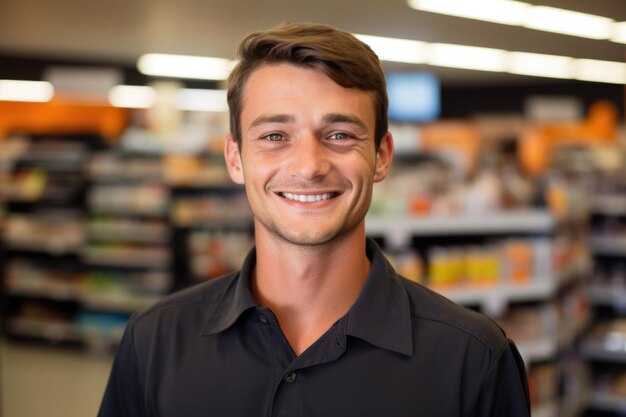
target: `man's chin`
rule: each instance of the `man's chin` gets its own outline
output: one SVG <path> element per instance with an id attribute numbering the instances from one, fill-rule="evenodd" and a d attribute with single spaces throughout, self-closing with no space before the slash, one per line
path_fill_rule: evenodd
<path id="1" fill-rule="evenodd" d="M 317 247 L 342 241 L 356 230 L 357 225 L 350 227 L 344 225 L 343 227 L 335 228 L 329 230 L 297 231 L 292 230 L 286 231 L 279 228 L 269 228 L 273 235 L 288 243 L 299 246 L 306 247 Z"/>

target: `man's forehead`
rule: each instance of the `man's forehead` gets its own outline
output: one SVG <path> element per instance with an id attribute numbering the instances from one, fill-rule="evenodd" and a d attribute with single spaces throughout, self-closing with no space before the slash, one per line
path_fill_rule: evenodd
<path id="1" fill-rule="evenodd" d="M 302 94 L 302 89 L 306 89 L 312 82 L 308 82 L 300 88 L 297 87 L 293 77 L 289 77 L 291 72 L 298 79 L 297 72 L 310 76 L 329 87 L 327 96 L 332 98 L 324 103 L 327 104 L 337 101 L 336 109 L 318 116 L 326 122 L 351 122 L 357 124 L 362 124 L 363 120 L 355 114 L 364 111 L 368 113 L 367 118 L 375 116 L 375 99 L 374 92 L 353 88 L 346 88 L 335 82 L 322 70 L 306 66 L 287 63 L 265 63 L 254 69 L 250 74 L 242 90 L 241 101 L 241 111 L 242 119 L 248 119 L 248 126 L 258 125 L 262 122 L 295 122 L 298 118 L 297 110 L 290 108 L 285 108 L 284 104 L 275 99 L 288 99 Z M 351 100 L 350 109 L 340 104 L 343 99 Z M 309 91 L 313 95 L 327 90 L 315 88 Z M 253 101 L 257 114 L 250 114 L 250 105 Z M 360 95 L 368 97 L 367 103 L 362 103 Z M 306 101 L 314 100 L 314 97 L 305 96 Z"/>

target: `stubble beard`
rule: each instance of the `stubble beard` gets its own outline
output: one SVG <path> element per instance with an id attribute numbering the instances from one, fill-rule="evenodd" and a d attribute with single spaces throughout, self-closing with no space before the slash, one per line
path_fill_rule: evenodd
<path id="1" fill-rule="evenodd" d="M 364 220 L 366 214 L 369 208 L 369 203 L 352 215 L 344 213 L 342 219 L 337 222 L 337 224 L 330 226 L 327 231 L 323 226 L 316 230 L 291 230 L 288 225 L 279 224 L 279 219 L 255 215 L 256 228 L 261 227 L 268 231 L 273 236 L 286 243 L 304 248 L 308 247 L 314 248 L 333 243 L 337 243 L 343 241 L 355 231 Z M 325 218 L 321 218 L 320 222 L 329 221 Z M 307 228 L 311 228 L 310 224 Z"/>
<path id="2" fill-rule="evenodd" d="M 372 196 L 370 191 L 369 196 L 365 196 L 366 200 L 357 212 L 351 214 L 350 211 L 339 214 L 340 218 L 337 223 L 322 233 L 318 230 L 304 230 L 302 231 L 298 228 L 290 229 L 288 225 L 280 224 L 280 219 L 261 213 L 253 213 L 255 218 L 255 229 L 261 227 L 266 230 L 273 236 L 286 243 L 304 248 L 317 248 L 332 243 L 338 243 L 342 241 L 352 234 L 363 221 L 368 211 Z M 334 187 L 333 184 L 324 184 L 320 181 L 312 186 L 308 183 L 279 184 L 280 186 L 270 183 L 266 189 L 268 193 L 275 189 L 297 189 L 301 190 L 311 188 L 344 189 L 350 188 L 341 183 Z M 324 222 L 329 219 L 322 217 L 319 222 Z M 305 221 L 312 221 L 308 219 Z M 319 229 L 326 229 L 322 227 Z"/>
<path id="3" fill-rule="evenodd" d="M 305 231 L 302 233 L 291 231 L 271 220 L 264 222 L 258 218 L 259 221 L 271 234 L 284 242 L 305 248 L 308 247 L 313 248 L 333 243 L 342 241 L 348 236 L 354 232 L 365 217 L 365 212 L 361 216 L 360 212 L 359 215 L 347 220 L 323 233 Z"/>

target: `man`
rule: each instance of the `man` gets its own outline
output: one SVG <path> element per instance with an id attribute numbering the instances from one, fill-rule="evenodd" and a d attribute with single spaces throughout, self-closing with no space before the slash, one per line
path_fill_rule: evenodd
<path id="1" fill-rule="evenodd" d="M 393 141 L 387 129 L 387 101 L 384 76 L 375 53 L 351 35 L 324 25 L 292 24 L 249 35 L 239 48 L 240 62 L 229 78 L 228 95 L 232 129 L 225 146 L 225 158 L 232 180 L 244 185 L 255 219 L 255 245 L 240 271 L 172 295 L 132 317 L 120 346 L 99 416 L 144 416 L 289 416 L 431 416 L 530 416 L 524 367 L 514 346 L 493 322 L 397 275 L 374 242 L 365 238 L 364 219 L 370 202 L 373 183 L 384 179 L 392 161 Z"/>

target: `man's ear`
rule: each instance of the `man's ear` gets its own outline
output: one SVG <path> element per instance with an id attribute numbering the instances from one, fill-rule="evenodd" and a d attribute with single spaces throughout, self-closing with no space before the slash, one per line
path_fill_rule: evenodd
<path id="1" fill-rule="evenodd" d="M 224 148 L 224 154 L 225 160 L 229 174 L 232 180 L 237 184 L 244 184 L 244 177 L 240 153 L 238 145 L 230 133 L 226 137 Z"/>
<path id="2" fill-rule="evenodd" d="M 391 133 L 387 132 L 383 137 L 377 151 L 376 158 L 376 165 L 374 175 L 374 182 L 378 182 L 383 180 L 387 175 L 392 163 L 394 150 L 393 138 Z"/>

